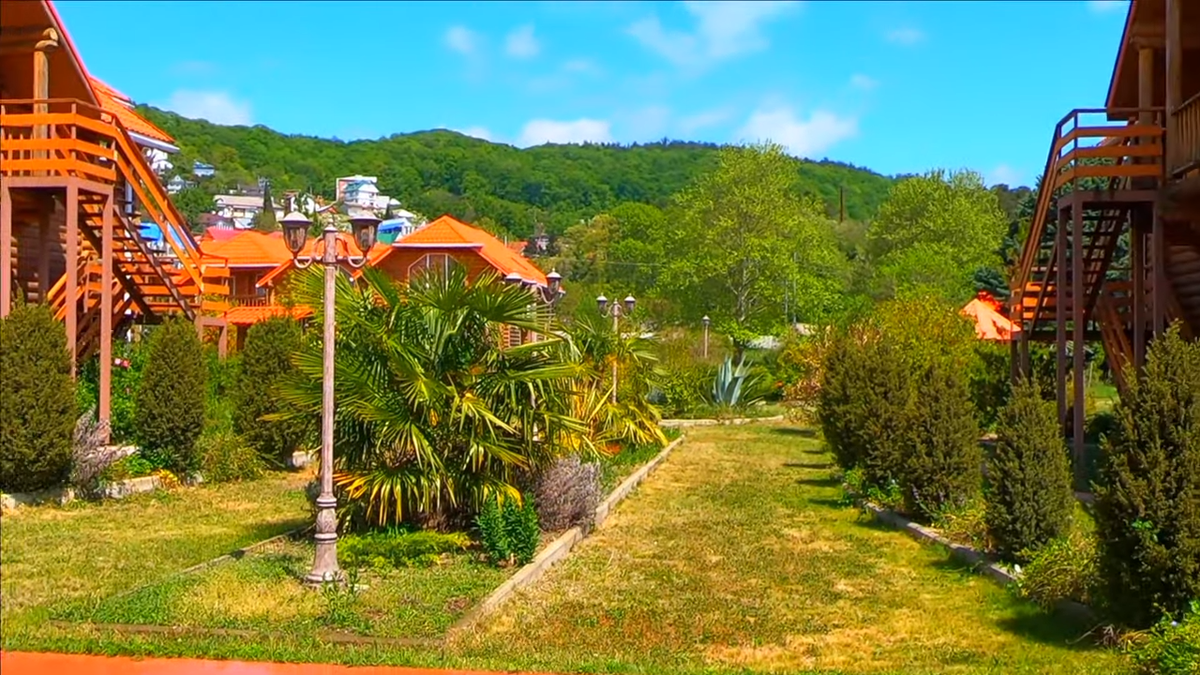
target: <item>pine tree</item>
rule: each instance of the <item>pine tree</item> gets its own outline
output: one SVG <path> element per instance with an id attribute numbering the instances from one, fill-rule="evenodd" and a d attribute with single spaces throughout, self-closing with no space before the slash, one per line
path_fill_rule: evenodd
<path id="1" fill-rule="evenodd" d="M 64 328 L 47 306 L 18 304 L 8 316 L 0 320 L 0 489 L 13 492 L 33 491 L 59 486 L 66 481 L 71 471 L 73 434 L 78 410 Z"/>
<path id="2" fill-rule="evenodd" d="M 986 509 L 986 520 L 989 531 L 1001 554 L 1011 560 L 1019 560 L 1023 551 L 1033 551 L 1067 532 L 1070 526 L 1073 502 L 1071 469 L 1054 401 L 1044 400 L 1037 384 L 1024 380 L 1012 388 L 1010 400 L 1000 411 L 997 430 L 998 438 L 995 451 L 988 464 L 990 486 Z"/>
<path id="3" fill-rule="evenodd" d="M 1106 439 L 1101 483 L 1096 490 L 1097 533 L 1105 598 L 1114 617 L 1132 627 L 1148 626 L 1158 619 L 1160 612 L 1181 613 L 1192 599 L 1200 597 L 1200 343 L 1183 341 L 1177 325 L 1150 346 L 1143 375 L 1133 383 L 1116 408 L 1118 429 Z"/>

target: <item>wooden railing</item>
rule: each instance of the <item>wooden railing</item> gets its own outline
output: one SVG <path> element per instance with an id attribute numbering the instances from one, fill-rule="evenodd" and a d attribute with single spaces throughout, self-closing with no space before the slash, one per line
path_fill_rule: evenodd
<path id="1" fill-rule="evenodd" d="M 1200 93 L 1198 93 L 1171 112 L 1170 133 L 1168 140 L 1168 167 L 1173 178 L 1180 178 L 1193 171 L 1200 170 Z"/>
<path id="2" fill-rule="evenodd" d="M 236 307 L 264 307 L 271 304 L 269 296 L 263 295 L 236 295 L 229 298 L 230 305 Z"/>

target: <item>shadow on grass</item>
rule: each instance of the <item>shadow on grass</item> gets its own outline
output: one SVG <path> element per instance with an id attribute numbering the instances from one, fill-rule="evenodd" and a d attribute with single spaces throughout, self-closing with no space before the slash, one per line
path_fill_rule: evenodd
<path id="1" fill-rule="evenodd" d="M 817 506 L 838 510 L 842 510 L 848 508 L 848 505 L 839 498 L 827 497 L 815 497 L 805 500 L 810 504 Z"/>
<path id="2" fill-rule="evenodd" d="M 824 488 L 837 487 L 841 485 L 841 481 L 837 477 L 828 476 L 821 478 L 803 478 L 796 481 L 797 484 L 815 487 Z"/>
<path id="3" fill-rule="evenodd" d="M 1028 640 L 1048 645 L 1060 647 L 1076 651 L 1095 651 L 1104 649 L 1088 633 L 1094 628 L 1078 619 L 1058 612 L 1047 612 L 1023 600 L 1014 597 L 1011 601 L 1014 606 L 1013 615 L 997 620 L 996 625 L 1002 629 Z"/>
<path id="4" fill-rule="evenodd" d="M 830 469 L 834 468 L 834 464 L 830 462 L 785 462 L 782 467 L 788 468 L 809 469 Z"/>
<path id="5" fill-rule="evenodd" d="M 787 427 L 775 427 L 770 429 L 770 433 L 781 435 L 802 437 L 803 438 L 816 439 L 818 436 L 816 429 L 807 428 Z"/>

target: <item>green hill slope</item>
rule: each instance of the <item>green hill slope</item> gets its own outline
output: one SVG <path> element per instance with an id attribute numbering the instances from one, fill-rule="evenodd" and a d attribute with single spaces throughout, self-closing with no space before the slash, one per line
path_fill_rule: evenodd
<path id="1" fill-rule="evenodd" d="M 297 187 L 332 197 L 336 177 L 357 174 L 378 176 L 381 191 L 400 200 L 406 208 L 432 217 L 446 212 L 473 223 L 486 216 L 519 237 L 528 236 L 540 222 L 553 235 L 574 223 L 627 200 L 661 205 L 715 162 L 717 145 L 671 141 L 642 145 L 547 145 L 524 149 L 488 142 L 445 130 L 415 132 L 372 141 L 344 141 L 278 133 L 265 127 L 223 126 L 144 106 L 138 111 L 175 137 L 182 154 L 172 161 L 186 173 L 195 159 L 215 165 L 218 175 L 204 185 L 211 193 L 267 177 L 276 191 Z M 854 220 L 869 220 L 887 195 L 893 179 L 845 163 L 795 161 L 802 189 L 823 199 L 831 216 L 839 212 L 839 189 L 844 193 L 846 216 Z"/>

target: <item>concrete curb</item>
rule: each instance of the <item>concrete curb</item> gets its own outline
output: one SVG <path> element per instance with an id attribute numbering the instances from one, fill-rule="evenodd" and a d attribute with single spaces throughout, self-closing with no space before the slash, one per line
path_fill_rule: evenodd
<path id="1" fill-rule="evenodd" d="M 660 426 L 667 428 L 680 428 L 704 426 L 733 425 L 740 425 L 757 423 L 782 421 L 786 419 L 786 415 L 776 415 L 776 416 L 753 418 L 736 418 L 727 420 L 713 419 L 666 419 L 660 421 Z"/>
<path id="2" fill-rule="evenodd" d="M 958 561 L 971 566 L 976 572 L 981 573 L 1004 586 L 1014 585 L 1018 579 L 1010 572 L 989 559 L 985 554 L 970 547 L 955 543 L 933 530 L 912 521 L 900 514 L 880 507 L 864 500 L 858 500 L 859 506 L 869 512 L 874 520 L 894 527 L 904 532 L 919 542 L 940 545 L 948 549 L 951 557 Z M 1083 621 L 1096 621 L 1096 615 L 1090 607 L 1071 600 L 1058 600 L 1055 605 L 1055 610 Z"/>
<path id="3" fill-rule="evenodd" d="M 447 640 L 472 628 L 497 609 L 516 592 L 535 583 L 556 563 L 565 558 L 587 535 L 580 527 L 574 527 L 563 533 L 538 554 L 534 560 L 519 570 L 451 626 L 446 633 Z M 614 508 L 624 499 L 684 441 L 685 436 L 681 436 L 669 444 L 653 458 L 621 483 L 596 509 L 593 521 L 593 528 L 599 528 Z"/>
<path id="4" fill-rule="evenodd" d="M 26 493 L 0 493 L 0 510 L 12 510 L 22 506 L 32 506 L 56 502 L 59 506 L 75 501 L 78 497 L 76 490 L 70 486 Z M 111 482 L 104 486 L 102 496 L 107 499 L 120 499 L 131 495 L 154 491 L 163 488 L 160 477 L 151 475 Z"/>

